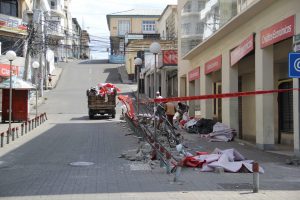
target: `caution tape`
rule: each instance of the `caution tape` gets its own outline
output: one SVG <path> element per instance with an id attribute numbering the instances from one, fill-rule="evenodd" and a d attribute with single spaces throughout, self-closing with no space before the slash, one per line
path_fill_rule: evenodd
<path id="1" fill-rule="evenodd" d="M 195 96 L 178 97 L 166 98 L 162 98 L 154 99 L 154 102 L 159 103 L 171 102 L 180 101 L 184 101 L 203 100 L 213 99 L 230 98 L 241 97 L 259 95 L 265 94 L 280 93 L 292 91 L 300 91 L 300 88 L 290 88 L 292 89 L 287 89 L 269 90 L 254 91 L 242 92 L 228 93 L 218 94 L 214 94 Z"/>

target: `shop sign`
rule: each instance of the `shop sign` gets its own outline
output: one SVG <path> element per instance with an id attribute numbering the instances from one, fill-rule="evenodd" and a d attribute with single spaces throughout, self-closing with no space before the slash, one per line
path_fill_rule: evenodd
<path id="1" fill-rule="evenodd" d="M 190 71 L 188 74 L 188 80 L 191 81 L 196 80 L 200 78 L 200 67 L 199 67 L 195 68 L 195 69 Z"/>
<path id="2" fill-rule="evenodd" d="M 221 69 L 222 63 L 222 55 L 219 56 L 214 58 L 206 63 L 205 64 L 205 74 L 209 74 L 210 73 L 218 70 Z"/>
<path id="3" fill-rule="evenodd" d="M 27 26 L 21 21 L 23 20 L 15 17 L 0 14 L 0 29 L 1 31 L 5 31 L 14 33 L 23 34 L 23 35 L 27 34 Z"/>
<path id="4" fill-rule="evenodd" d="M 300 78 L 300 53 L 289 53 L 289 77 L 292 78 Z"/>
<path id="5" fill-rule="evenodd" d="M 10 65 L 6 64 L 0 64 L 0 76 L 3 77 L 9 77 L 10 75 Z M 19 68 L 16 66 L 12 66 L 12 75 L 14 76 L 18 76 L 19 74 Z"/>
<path id="6" fill-rule="evenodd" d="M 237 47 L 233 50 L 231 51 L 230 56 L 231 61 L 230 59 L 231 66 L 233 66 L 235 64 L 250 52 L 254 49 L 254 35 L 252 34 L 246 39 Z"/>
<path id="7" fill-rule="evenodd" d="M 295 17 L 293 16 L 291 16 L 261 31 L 261 39 L 260 37 L 261 43 L 261 48 L 267 47 L 268 46 L 285 39 L 293 36 L 294 35 L 295 21 Z"/>
<path id="8" fill-rule="evenodd" d="M 166 65 L 177 65 L 178 63 L 178 55 L 177 50 L 166 50 L 164 51 L 163 52 L 163 63 L 164 67 Z"/>

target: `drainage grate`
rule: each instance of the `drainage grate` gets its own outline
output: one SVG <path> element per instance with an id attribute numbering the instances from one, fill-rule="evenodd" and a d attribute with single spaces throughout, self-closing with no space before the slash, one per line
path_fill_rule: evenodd
<path id="1" fill-rule="evenodd" d="M 230 190 L 236 189 L 237 190 L 246 189 L 250 189 L 254 188 L 252 186 L 252 184 L 246 183 L 219 183 L 218 185 L 222 187 L 223 189 Z"/>
<path id="2" fill-rule="evenodd" d="M 81 167 L 82 167 L 94 165 L 96 163 L 90 162 L 73 162 L 69 164 L 72 166 Z"/>

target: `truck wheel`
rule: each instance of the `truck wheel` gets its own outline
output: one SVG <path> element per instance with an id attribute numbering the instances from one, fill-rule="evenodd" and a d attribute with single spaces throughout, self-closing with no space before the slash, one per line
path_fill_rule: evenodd
<path id="1" fill-rule="evenodd" d="M 89 119 L 94 119 L 94 117 L 93 113 L 89 110 Z"/>
<path id="2" fill-rule="evenodd" d="M 112 118 L 115 118 L 115 114 L 112 114 Z"/>

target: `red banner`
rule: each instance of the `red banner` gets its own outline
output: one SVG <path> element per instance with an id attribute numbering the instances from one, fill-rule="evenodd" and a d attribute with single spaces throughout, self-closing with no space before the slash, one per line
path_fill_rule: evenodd
<path id="1" fill-rule="evenodd" d="M 248 37 L 237 47 L 233 50 L 231 51 L 230 56 L 231 61 L 230 59 L 231 66 L 233 66 L 235 64 L 250 52 L 254 49 L 254 36 L 253 34 Z"/>
<path id="2" fill-rule="evenodd" d="M 196 80 L 200 78 L 200 67 L 196 67 L 198 68 L 191 70 L 188 74 L 188 80 L 191 81 Z"/>
<path id="3" fill-rule="evenodd" d="M 185 101 L 200 100 L 214 99 L 227 98 L 233 98 L 238 97 L 249 96 L 265 94 L 279 93 L 291 91 L 295 90 L 300 91 L 300 88 L 292 88 L 290 89 L 271 90 L 254 91 L 242 92 L 231 93 L 215 94 L 206 95 L 196 96 L 178 97 L 168 98 L 154 99 L 154 102 L 158 103 L 167 102 Z"/>
<path id="4" fill-rule="evenodd" d="M 261 39 L 260 37 L 261 43 L 261 48 L 263 48 L 280 41 L 293 36 L 295 31 L 294 32 L 295 24 L 295 17 L 293 16 L 291 16 L 261 31 Z"/>
<path id="5" fill-rule="evenodd" d="M 222 65 L 222 55 L 221 55 L 217 57 L 216 57 L 209 61 L 205 63 L 205 74 L 209 74 L 210 73 L 218 70 L 221 69 Z"/>
<path id="6" fill-rule="evenodd" d="M 177 65 L 178 63 L 178 55 L 177 50 L 166 50 L 164 51 L 163 52 L 163 65 Z"/>
<path id="7" fill-rule="evenodd" d="M 9 77 L 10 75 L 10 65 L 6 64 L 0 64 L 0 76 L 3 77 Z M 12 75 L 14 76 L 18 76 L 19 74 L 19 67 L 15 66 L 12 66 Z"/>

